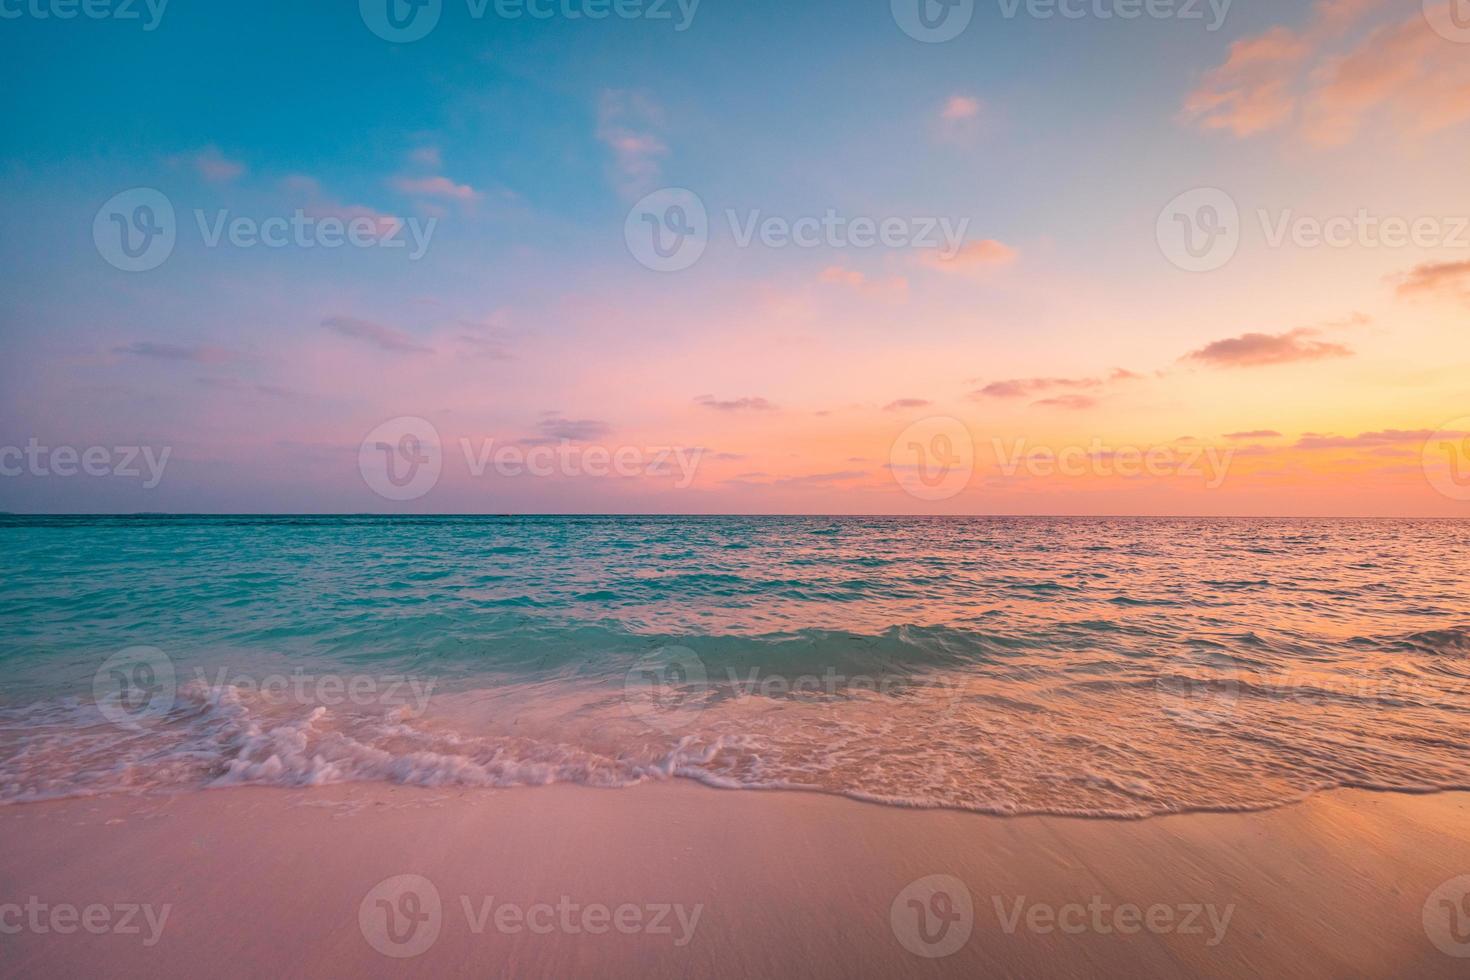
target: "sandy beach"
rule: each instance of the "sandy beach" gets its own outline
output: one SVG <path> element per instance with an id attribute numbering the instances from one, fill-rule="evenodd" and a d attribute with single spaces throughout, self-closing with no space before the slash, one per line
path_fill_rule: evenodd
<path id="1" fill-rule="evenodd" d="M 681 782 L 612 790 L 556 786 L 529 790 L 450 792 L 372 785 L 295 790 L 243 788 L 154 797 L 110 797 L 13 806 L 0 810 L 0 912 L 6 976 L 419 976 L 1136 976 L 1464 977 L 1470 960 L 1451 955 L 1462 920 L 1425 920 L 1426 903 L 1448 915 L 1445 884 L 1470 873 L 1470 794 L 1408 795 L 1339 791 L 1265 813 L 1184 815 L 1135 821 L 993 816 L 884 807 L 819 794 L 721 791 Z"/>

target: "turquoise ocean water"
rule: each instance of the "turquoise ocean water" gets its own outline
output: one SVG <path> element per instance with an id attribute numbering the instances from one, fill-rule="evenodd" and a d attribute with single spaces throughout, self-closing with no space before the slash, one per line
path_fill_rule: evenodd
<path id="1" fill-rule="evenodd" d="M 681 777 L 728 788 L 809 789 L 901 805 L 1116 816 L 1272 806 L 1340 785 L 1416 791 L 1470 786 L 1470 522 L 1150 519 L 0 517 L 0 803 L 108 792 L 180 792 L 243 784 L 310 786 L 352 781 L 495 788 L 571 782 L 610 787 Z"/>

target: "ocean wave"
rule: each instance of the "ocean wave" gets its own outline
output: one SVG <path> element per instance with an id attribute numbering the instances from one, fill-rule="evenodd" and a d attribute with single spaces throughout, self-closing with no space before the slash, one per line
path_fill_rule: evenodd
<path id="1" fill-rule="evenodd" d="M 725 788 L 822 791 L 896 805 L 1118 817 L 1276 806 L 1337 786 L 1421 791 L 1470 785 L 1470 562 L 1470 524 L 1450 522 L 792 519 L 0 518 L 9 564 L 0 592 L 0 801 L 21 802 L 74 795 L 365 782 L 474 788 L 573 783 L 604 788 L 683 778 Z M 105 657 L 140 643 L 164 649 L 178 671 L 177 698 L 151 725 L 119 728 L 92 699 L 94 676 Z M 272 697 L 233 679 L 271 673 L 424 677 L 435 685 L 425 709 Z"/>

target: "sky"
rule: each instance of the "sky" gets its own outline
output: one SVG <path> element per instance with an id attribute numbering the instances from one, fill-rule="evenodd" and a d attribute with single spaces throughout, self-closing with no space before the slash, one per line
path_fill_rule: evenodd
<path id="1" fill-rule="evenodd" d="M 780 3 L 756 0 L 382 0 L 226 5 L 174 0 L 0 0 L 0 199 L 0 509 L 18 512 L 687 513 L 1470 516 L 1470 0 L 953 0 Z"/>

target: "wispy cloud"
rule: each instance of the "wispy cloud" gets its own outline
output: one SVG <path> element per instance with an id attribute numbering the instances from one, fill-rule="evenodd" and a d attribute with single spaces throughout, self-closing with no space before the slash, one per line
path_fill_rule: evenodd
<path id="1" fill-rule="evenodd" d="M 474 202 L 481 197 L 481 193 L 467 184 L 457 183 L 447 177 L 439 175 L 420 177 L 401 176 L 393 179 L 392 184 L 395 189 L 405 194 L 420 197 L 448 199 L 464 203 Z"/>
<path id="2" fill-rule="evenodd" d="M 772 482 L 774 486 L 795 486 L 826 485 L 836 483 L 850 482 L 863 479 L 869 475 L 867 471 L 861 470 L 843 470 L 780 478 Z"/>
<path id="3" fill-rule="evenodd" d="M 973 97 L 956 94 L 950 97 L 945 104 L 941 112 L 941 118 L 953 121 L 958 120 L 971 119 L 979 115 L 981 110 L 981 103 L 979 99 Z"/>
<path id="4" fill-rule="evenodd" d="M 970 144 L 979 134 L 987 116 L 987 106 L 980 98 L 964 93 L 955 93 L 946 99 L 938 110 L 935 125 L 936 136 L 940 143 Z"/>
<path id="5" fill-rule="evenodd" d="M 304 213 L 315 218 L 335 218 L 348 222 L 362 218 L 371 222 L 374 231 L 379 238 L 394 235 L 405 223 L 401 217 L 386 214 L 362 204 L 343 204 L 324 194 L 319 181 L 309 175 L 291 174 L 281 181 L 281 188 L 299 202 Z"/>
<path id="6" fill-rule="evenodd" d="M 661 172 L 661 160 L 668 155 L 668 147 L 658 133 L 664 126 L 664 113 L 652 100 L 639 93 L 610 89 L 602 92 L 598 107 L 597 138 L 612 151 L 613 159 L 612 180 L 618 192 L 626 197 L 636 197 L 650 191 L 657 185 Z"/>
<path id="7" fill-rule="evenodd" d="M 1046 377 L 1002 380 L 990 383 L 972 393 L 972 397 L 1020 398 L 1056 390 L 1097 390 L 1109 382 L 1136 380 L 1142 376 L 1123 369 L 1114 369 L 1107 378 L 1095 377 L 1076 378 Z"/>
<path id="8" fill-rule="evenodd" d="M 589 419 L 568 419 L 561 417 L 559 413 L 550 413 L 536 424 L 541 436 L 521 440 L 522 443 L 542 443 L 556 441 L 585 442 L 604 437 L 612 431 L 611 425 L 605 421 Z"/>
<path id="9" fill-rule="evenodd" d="M 135 341 L 130 343 L 112 348 L 112 352 L 154 359 L 189 362 L 200 364 L 221 363 L 244 360 L 247 356 L 240 352 L 212 346 L 191 346 L 149 341 Z"/>
<path id="10" fill-rule="evenodd" d="M 710 395 L 702 395 L 695 400 L 697 404 L 720 412 L 765 411 L 774 411 L 776 406 L 763 397 L 744 397 L 728 400 L 719 400 Z"/>
<path id="11" fill-rule="evenodd" d="M 215 183 L 227 183 L 236 179 L 245 173 L 247 169 L 244 163 L 226 157 L 216 146 L 210 145 L 190 155 L 173 158 L 175 162 L 183 162 L 190 166 L 205 180 Z"/>
<path id="12" fill-rule="evenodd" d="M 1225 130 L 1240 138 L 1291 127 L 1307 141 L 1324 147 L 1348 144 L 1375 118 L 1391 121 L 1416 136 L 1438 132 L 1470 118 L 1470 61 L 1456 44 L 1449 43 L 1425 21 L 1450 17 L 1451 5 L 1463 0 L 1435 0 L 1422 12 L 1353 32 L 1367 15 L 1386 5 L 1385 0 L 1324 0 L 1315 5 L 1312 18 L 1298 30 L 1281 25 L 1233 44 L 1226 62 L 1204 76 L 1185 101 L 1183 119 L 1203 128 Z"/>
<path id="13" fill-rule="evenodd" d="M 353 317 L 333 316 L 323 320 L 321 325 L 346 337 L 364 341 L 386 351 L 412 353 L 429 353 L 431 349 L 406 332 L 397 328 Z"/>
<path id="14" fill-rule="evenodd" d="M 1402 297 L 1424 294 L 1448 295 L 1470 300 L 1470 260 L 1458 262 L 1429 263 L 1418 266 L 1403 275 L 1397 287 L 1397 294 Z"/>
<path id="15" fill-rule="evenodd" d="M 1089 395 L 1073 394 L 1050 397 L 1033 402 L 1033 406 L 1040 407 L 1051 407 L 1072 410 L 1085 410 L 1097 407 L 1098 399 Z"/>
<path id="16" fill-rule="evenodd" d="M 925 250 L 920 257 L 920 262 L 927 267 L 950 274 L 974 276 L 1012 264 L 1017 256 L 1016 249 L 995 239 L 985 239 L 965 243 L 951 255 L 939 250 Z"/>
<path id="17" fill-rule="evenodd" d="M 427 145 L 414 149 L 409 155 L 410 160 L 417 165 L 436 170 L 442 168 L 442 157 L 439 148 L 435 146 Z"/>
<path id="18" fill-rule="evenodd" d="M 1273 430 L 1260 429 L 1235 432 L 1225 434 L 1224 438 L 1232 440 L 1240 440 L 1274 438 L 1281 438 L 1283 433 Z"/>
<path id="19" fill-rule="evenodd" d="M 1200 349 L 1185 355 L 1185 359 L 1195 361 L 1217 367 L 1256 367 L 1352 356 L 1353 350 L 1342 344 L 1310 339 L 1317 335 L 1317 330 L 1303 328 L 1280 334 L 1269 334 L 1254 332 L 1213 342 Z"/>
<path id="20" fill-rule="evenodd" d="M 235 378 L 206 376 L 195 379 L 199 384 L 206 387 L 230 391 L 263 394 L 271 397 L 288 399 L 299 397 L 299 392 L 279 385 L 247 382 Z"/>
<path id="21" fill-rule="evenodd" d="M 902 301 L 908 297 L 909 283 L 904 276 L 894 276 L 877 279 L 870 278 L 860 271 L 838 266 L 828 266 L 821 272 L 820 281 L 825 284 L 842 285 L 869 298 L 896 301 Z"/>
<path id="22" fill-rule="evenodd" d="M 925 399 L 913 398 L 902 398 L 889 402 L 882 410 L 891 412 L 895 411 L 916 409 L 929 406 L 931 402 Z"/>
<path id="23" fill-rule="evenodd" d="M 1294 448 L 1304 449 L 1365 448 L 1413 444 L 1421 444 L 1436 434 L 1434 430 L 1402 430 L 1391 429 L 1362 433 L 1356 436 L 1342 436 L 1308 433 L 1300 436 Z M 1443 435 L 1457 436 L 1463 433 L 1439 433 Z"/>

